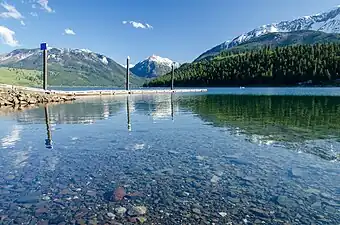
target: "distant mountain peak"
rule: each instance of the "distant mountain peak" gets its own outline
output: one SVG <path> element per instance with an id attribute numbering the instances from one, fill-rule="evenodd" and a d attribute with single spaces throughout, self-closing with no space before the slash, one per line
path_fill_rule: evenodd
<path id="1" fill-rule="evenodd" d="M 146 77 L 150 78 L 160 76 L 165 74 L 171 71 L 172 65 L 175 65 L 176 69 L 180 64 L 177 62 L 175 62 L 168 58 L 164 58 L 153 54 L 142 61 L 136 64 L 131 70 L 135 75 L 142 77 Z"/>
<path id="2" fill-rule="evenodd" d="M 153 55 L 147 58 L 147 60 L 159 63 L 167 64 L 171 66 L 172 62 L 173 63 L 175 62 L 169 59 L 170 58 L 165 58 L 158 56 L 154 54 Z"/>
<path id="3" fill-rule="evenodd" d="M 225 42 L 205 52 L 198 57 L 195 61 L 199 61 L 204 59 L 204 58 L 213 56 L 218 54 L 222 51 L 234 47 L 250 40 L 253 38 L 259 37 L 270 33 L 283 32 L 290 32 L 295 31 L 308 30 L 319 31 L 327 33 L 340 33 L 340 5 L 326 12 L 316 14 L 308 16 L 303 16 L 293 20 L 289 21 L 283 21 L 278 23 L 274 23 L 260 26 L 246 33 L 241 34 L 229 42 Z"/>

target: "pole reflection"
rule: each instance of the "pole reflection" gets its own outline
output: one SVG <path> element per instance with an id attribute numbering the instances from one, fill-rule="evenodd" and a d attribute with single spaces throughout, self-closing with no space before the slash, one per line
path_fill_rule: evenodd
<path id="1" fill-rule="evenodd" d="M 48 105 L 45 105 L 44 107 L 45 117 L 45 121 L 47 133 L 47 139 L 45 139 L 45 147 L 48 149 L 53 149 L 53 147 L 52 134 L 50 125 L 49 114 Z"/>
<path id="2" fill-rule="evenodd" d="M 130 113 L 130 96 L 128 95 L 126 99 L 126 105 L 127 113 L 127 117 L 128 131 L 129 131 L 133 130 L 131 128 Z"/>
<path id="3" fill-rule="evenodd" d="M 171 116 L 173 122 L 174 120 L 174 110 L 173 97 L 174 93 L 171 93 Z"/>

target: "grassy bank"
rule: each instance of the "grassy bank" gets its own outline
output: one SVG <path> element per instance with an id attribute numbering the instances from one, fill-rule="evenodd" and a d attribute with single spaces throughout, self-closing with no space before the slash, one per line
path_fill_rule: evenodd
<path id="1" fill-rule="evenodd" d="M 41 80 L 41 76 L 42 76 L 40 71 L 34 70 L 18 69 L 14 68 L 0 67 L 0 83 L 8 84 L 12 85 L 25 86 L 36 87 L 41 86 L 42 81 Z"/>

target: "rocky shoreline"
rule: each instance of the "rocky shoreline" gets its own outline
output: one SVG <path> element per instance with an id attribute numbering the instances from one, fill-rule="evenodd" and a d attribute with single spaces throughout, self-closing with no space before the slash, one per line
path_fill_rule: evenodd
<path id="1" fill-rule="evenodd" d="M 74 97 L 66 96 L 64 96 L 53 94 L 41 92 L 36 92 L 24 90 L 13 88 L 9 89 L 3 88 L 1 89 L 0 90 L 0 107 L 9 106 L 18 106 L 22 107 L 46 103 L 62 103 L 74 101 L 75 99 Z"/>

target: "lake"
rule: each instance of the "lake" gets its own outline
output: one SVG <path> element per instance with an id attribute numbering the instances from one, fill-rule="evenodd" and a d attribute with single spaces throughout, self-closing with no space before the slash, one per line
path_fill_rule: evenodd
<path id="1" fill-rule="evenodd" d="M 79 99 L 74 104 L 50 105 L 12 113 L 1 112 L 0 118 L 0 224 L 190 224 L 340 224 L 340 88 L 215 88 L 207 93 L 104 97 Z"/>

